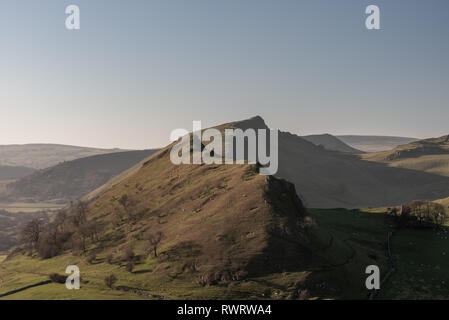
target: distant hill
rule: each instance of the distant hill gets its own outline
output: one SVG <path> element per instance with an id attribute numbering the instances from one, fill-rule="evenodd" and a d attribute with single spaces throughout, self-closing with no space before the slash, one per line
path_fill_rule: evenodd
<path id="1" fill-rule="evenodd" d="M 421 156 L 430 155 L 440 155 L 449 154 L 449 135 L 437 138 L 433 138 L 415 141 L 407 144 L 401 145 L 393 149 L 388 151 L 375 153 L 376 154 L 366 155 L 366 159 L 373 159 L 390 161 L 403 159 L 410 158 L 416 158 Z"/>
<path id="2" fill-rule="evenodd" d="M 352 147 L 365 152 L 376 152 L 389 150 L 394 148 L 400 145 L 408 143 L 419 140 L 415 138 L 403 137 L 381 136 L 374 136 L 352 135 L 339 135 L 335 137 Z"/>
<path id="3" fill-rule="evenodd" d="M 49 144 L 26 144 L 24 145 L 0 145 L 0 165 L 5 166 L 22 166 L 37 169 L 42 169 L 53 166 L 64 161 L 69 161 L 80 158 L 101 154 L 105 154 L 122 151 L 126 151 L 127 150 L 113 149 L 107 149 L 91 148 L 67 145 Z"/>
<path id="4" fill-rule="evenodd" d="M 388 151 L 372 153 L 362 155 L 363 159 L 375 162 L 384 163 L 392 167 L 405 168 L 418 171 L 422 171 L 430 173 L 449 177 L 449 136 L 442 136 L 444 137 L 426 139 L 399 146 L 393 149 Z"/>
<path id="5" fill-rule="evenodd" d="M 65 162 L 49 168 L 37 171 L 32 174 L 7 185 L 5 193 L 1 197 L 9 201 L 57 201 L 64 202 L 70 200 L 74 200 L 88 193 L 107 182 L 110 178 L 133 166 L 141 160 L 156 152 L 158 150 L 146 150 L 142 151 L 137 151 L 117 152 L 108 154 L 92 156 Z"/>
<path id="6" fill-rule="evenodd" d="M 10 180 L 14 179 L 21 178 L 32 173 L 35 169 L 25 167 L 21 167 L 3 166 L 0 165 L 0 180 Z"/>
<path id="7" fill-rule="evenodd" d="M 319 135 L 314 135 L 302 136 L 302 138 L 313 143 L 318 146 L 322 146 L 326 149 L 334 151 L 349 153 L 363 153 L 363 151 L 354 148 L 345 143 L 336 137 L 332 135 L 328 134 L 321 134 Z"/>

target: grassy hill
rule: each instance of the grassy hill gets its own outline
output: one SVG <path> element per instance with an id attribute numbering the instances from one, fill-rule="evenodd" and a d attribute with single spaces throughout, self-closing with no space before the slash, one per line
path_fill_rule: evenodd
<path id="1" fill-rule="evenodd" d="M 117 287 L 139 289 L 140 291 L 170 298 L 201 299 L 301 299 L 316 298 L 345 299 L 366 299 L 368 294 L 364 285 L 366 265 L 377 264 L 385 275 L 390 265 L 385 255 L 385 239 L 392 226 L 384 212 L 337 209 L 306 210 L 292 183 L 279 178 L 258 175 L 256 165 L 173 165 L 169 159 L 170 145 L 140 163 L 94 197 L 87 210 L 87 221 L 80 224 L 69 215 L 54 221 L 49 230 L 56 231 L 56 239 L 64 233 L 66 240 L 53 243 L 51 239 L 45 237 L 57 254 L 49 259 L 40 259 L 35 251 L 32 256 L 16 252 L 0 265 L 0 294 L 47 279 L 51 272 L 63 273 L 67 265 L 76 264 L 82 269 L 83 288 L 77 292 L 65 290 L 64 285 L 49 284 L 5 297 L 15 299 L 93 299 L 97 298 L 118 299 L 145 297 L 106 288 L 103 279 L 112 274 L 118 278 Z M 444 297 L 444 289 L 430 273 L 420 274 L 420 265 L 425 265 L 427 271 L 438 266 L 441 279 L 447 276 L 441 249 L 447 247 L 447 240 L 440 233 L 437 239 L 430 230 L 428 234 L 415 233 L 399 238 L 394 251 L 404 264 L 413 261 L 417 268 L 405 268 L 396 280 L 398 284 L 382 292 L 387 297 L 405 296 L 419 298 L 422 291 L 407 280 L 409 276 L 425 282 L 427 297 Z M 341 153 L 324 150 L 298 137 L 283 132 L 281 151 L 296 145 L 315 154 L 330 155 L 341 157 Z M 265 125 L 256 118 L 219 127 L 231 126 L 244 128 Z M 158 233 L 162 235 L 155 254 L 150 240 Z M 421 248 L 431 244 L 433 253 L 423 256 Z M 407 244 L 412 238 L 420 241 L 419 245 L 411 246 Z"/>
<path id="2" fill-rule="evenodd" d="M 405 137 L 379 136 L 348 135 L 340 135 L 336 137 L 345 143 L 352 147 L 365 152 L 378 152 L 388 150 L 395 148 L 400 145 L 406 144 L 420 139 Z"/>
<path id="3" fill-rule="evenodd" d="M 30 168 L 25 167 L 21 167 L 3 166 L 0 165 L 0 180 L 10 180 L 14 179 L 21 178 L 32 173 L 35 170 Z"/>
<path id="4" fill-rule="evenodd" d="M 4 199 L 9 201 L 32 202 L 56 201 L 63 202 L 77 199 L 88 193 L 107 182 L 110 178 L 133 166 L 143 159 L 157 151 L 155 150 L 145 150 L 143 151 L 136 151 L 118 152 L 107 154 L 88 157 L 65 162 L 49 168 L 37 171 L 30 175 L 9 184 L 5 187 L 0 195 Z"/>
<path id="5" fill-rule="evenodd" d="M 172 298 L 259 298 L 360 297 L 364 295 L 362 272 L 354 273 L 370 260 L 365 253 L 354 260 L 355 249 L 365 252 L 366 248 L 354 249 L 319 228 L 308 214 L 297 195 L 293 184 L 281 179 L 257 175 L 255 165 L 220 166 L 194 165 L 174 166 L 169 159 L 169 149 L 165 148 L 154 155 L 135 173 L 127 177 L 100 195 L 88 208 L 88 222 L 99 227 L 97 240 L 88 240 L 85 252 L 73 250 L 70 240 L 61 248 L 57 256 L 44 260 L 17 254 L 1 263 L 0 276 L 5 280 L 0 283 L 0 293 L 44 279 L 52 272 L 61 273 L 68 264 L 77 264 L 83 271 L 82 276 L 87 282 L 80 291 L 80 297 L 96 298 L 89 292 L 107 292 L 102 278 L 113 273 L 119 280 L 118 285 L 134 288 Z M 15 298 L 73 298 L 73 293 L 64 292 L 63 286 L 50 285 L 37 288 L 11 297 Z M 157 257 L 147 252 L 147 233 L 163 233 Z M 135 254 L 136 263 L 132 272 L 127 271 L 123 257 L 130 247 Z M 96 255 L 94 261 L 87 262 L 86 257 Z M 72 237 L 76 238 L 80 233 L 73 229 Z M 109 298 L 114 298 L 115 291 L 110 290 Z M 334 277 L 336 271 L 343 277 Z"/>
<path id="6" fill-rule="evenodd" d="M 23 145 L 0 145 L 0 166 L 22 166 L 35 169 L 44 169 L 56 165 L 61 162 L 74 160 L 80 158 L 102 154 L 106 154 L 126 150 L 114 149 L 109 149 L 91 148 L 67 145 L 49 144 L 27 144 Z"/>
<path id="7" fill-rule="evenodd" d="M 313 143 L 318 146 L 323 146 L 325 149 L 347 153 L 354 153 L 356 154 L 363 153 L 363 151 L 354 148 L 345 143 L 336 137 L 329 134 L 322 134 L 320 135 L 314 135 L 302 136 L 302 138 Z"/>

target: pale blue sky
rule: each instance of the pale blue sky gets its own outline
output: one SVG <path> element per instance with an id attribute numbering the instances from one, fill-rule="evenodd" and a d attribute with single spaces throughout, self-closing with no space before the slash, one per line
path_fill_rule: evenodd
<path id="1" fill-rule="evenodd" d="M 146 148 L 167 145 L 170 131 L 176 128 L 191 128 L 192 120 L 202 120 L 205 126 L 261 115 L 271 127 L 299 134 L 321 133 L 395 135 L 421 137 L 438 136 L 449 133 L 449 1 L 381 0 L 239 0 L 131 0 L 127 1 L 99 0 L 1 0 L 0 5 L 0 144 L 46 142 L 101 147 Z M 70 4 L 78 4 L 81 11 L 81 31 L 65 30 L 65 7 Z M 381 8 L 381 31 L 368 31 L 365 27 L 365 7 L 372 3 Z"/>

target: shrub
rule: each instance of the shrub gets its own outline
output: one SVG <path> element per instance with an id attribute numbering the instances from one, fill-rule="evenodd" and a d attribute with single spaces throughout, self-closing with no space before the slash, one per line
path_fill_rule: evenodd
<path id="1" fill-rule="evenodd" d="M 89 255 L 87 259 L 87 261 L 89 264 L 93 264 L 96 259 L 96 255 L 97 254 L 93 253 Z"/>
<path id="2" fill-rule="evenodd" d="M 444 207 L 440 204 L 435 203 L 428 201 L 412 201 L 411 203 L 402 206 L 400 211 L 400 215 L 396 217 L 397 224 L 399 228 L 404 227 L 428 227 L 443 226 L 447 218 L 447 213 Z"/>
<path id="3" fill-rule="evenodd" d="M 129 262 L 134 262 L 135 258 L 135 254 L 131 246 L 130 246 L 126 248 L 123 258 L 124 261 Z"/>
<path id="4" fill-rule="evenodd" d="M 133 262 L 135 261 L 128 261 L 126 265 L 126 269 L 128 272 L 132 272 L 134 268 L 135 263 Z"/>
<path id="5" fill-rule="evenodd" d="M 113 288 L 115 283 L 116 283 L 117 279 L 113 274 L 110 275 L 105 277 L 104 280 L 105 284 L 107 287 L 112 289 Z"/>
<path id="6" fill-rule="evenodd" d="M 46 234 L 45 233 L 39 241 L 37 246 L 37 250 L 39 255 L 42 259 L 48 259 L 53 257 L 57 255 L 59 250 L 58 246 L 56 244 L 53 240 L 51 236 L 52 235 Z"/>
<path id="7" fill-rule="evenodd" d="M 305 290 L 300 290 L 299 293 L 299 300 L 308 300 L 309 298 L 309 293 L 307 289 L 303 289 Z"/>
<path id="8" fill-rule="evenodd" d="M 108 254 L 106 258 L 106 262 L 109 264 L 113 264 L 113 256 L 112 254 Z"/>
<path id="9" fill-rule="evenodd" d="M 66 282 L 67 276 L 58 274 L 57 273 L 53 273 L 49 275 L 49 279 L 54 283 L 64 284 Z"/>

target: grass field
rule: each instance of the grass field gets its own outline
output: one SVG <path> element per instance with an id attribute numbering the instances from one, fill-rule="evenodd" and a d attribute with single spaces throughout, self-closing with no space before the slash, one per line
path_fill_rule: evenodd
<path id="1" fill-rule="evenodd" d="M 56 211 L 63 208 L 65 205 L 60 204 L 44 203 L 22 203 L 18 202 L 16 203 L 0 203 L 0 210 L 4 210 L 13 213 L 18 213 L 23 212 L 30 213 L 44 211 Z"/>
<path id="2" fill-rule="evenodd" d="M 386 284 L 385 288 L 380 294 L 378 298 L 383 299 L 449 299 L 449 258 L 448 260 L 449 249 L 448 228 L 438 231 L 432 230 L 414 230 L 410 229 L 398 231 L 392 238 L 392 253 L 397 262 L 398 270 Z"/>

